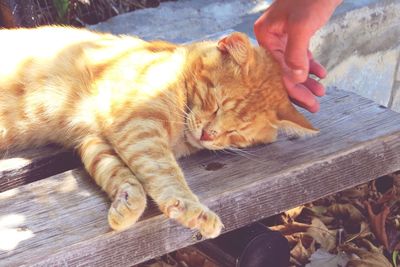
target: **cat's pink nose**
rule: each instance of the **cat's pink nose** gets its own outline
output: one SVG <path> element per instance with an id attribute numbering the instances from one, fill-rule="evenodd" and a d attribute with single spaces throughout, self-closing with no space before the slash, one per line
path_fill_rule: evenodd
<path id="1" fill-rule="evenodd" d="M 208 131 L 202 130 L 202 132 L 200 140 L 203 141 L 213 141 L 214 137 L 207 132 Z"/>

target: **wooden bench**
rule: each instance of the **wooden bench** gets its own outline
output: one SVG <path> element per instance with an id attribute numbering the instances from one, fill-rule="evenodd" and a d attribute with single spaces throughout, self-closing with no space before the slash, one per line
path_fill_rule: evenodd
<path id="1" fill-rule="evenodd" d="M 237 155 L 205 151 L 180 161 L 190 186 L 203 202 L 220 215 L 228 232 L 258 220 L 359 184 L 400 169 L 400 115 L 352 93 L 330 88 L 321 103 L 321 111 L 315 115 L 306 114 L 321 133 L 317 136 L 306 139 L 291 139 L 281 138 L 275 143 L 250 149 Z M 110 202 L 84 171 L 74 153 L 54 146 L 17 152 L 0 151 L 0 266 L 75 266 L 79 265 L 100 266 L 130 266 L 200 241 L 195 233 L 164 217 L 155 206 L 150 206 L 141 220 L 132 228 L 123 232 L 112 232 L 107 223 L 107 212 Z"/>
<path id="2" fill-rule="evenodd" d="M 225 231 L 229 231 L 296 206 L 345 189 L 400 169 L 400 115 L 357 95 L 331 88 L 322 100 L 320 113 L 309 116 L 314 125 L 322 130 L 318 136 L 306 139 L 290 140 L 282 138 L 275 143 L 251 149 L 249 153 L 234 155 L 221 153 L 203 152 L 180 161 L 190 185 L 204 203 L 220 215 L 226 227 Z M 132 228 L 123 232 L 112 232 L 107 224 L 106 217 L 110 202 L 83 170 L 73 154 L 55 147 L 49 147 L 10 154 L 2 152 L 0 163 L 0 220 L 0 266 L 74 266 L 79 265 L 102 266 L 129 266 L 198 242 L 195 233 L 166 218 L 154 207 L 149 207 L 142 219 Z"/>

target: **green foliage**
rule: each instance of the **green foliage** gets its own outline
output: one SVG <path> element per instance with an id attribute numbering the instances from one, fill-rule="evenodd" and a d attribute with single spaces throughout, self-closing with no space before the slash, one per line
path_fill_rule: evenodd
<path id="1" fill-rule="evenodd" d="M 67 23 L 68 21 L 67 15 L 69 6 L 69 0 L 53 0 L 53 3 L 56 9 L 58 16 L 59 22 L 62 23 Z"/>
<path id="2" fill-rule="evenodd" d="M 395 266 L 397 266 L 397 260 L 398 256 L 400 256 L 399 252 L 400 251 L 396 250 L 392 253 L 392 258 L 393 266 L 397 267 Z"/>

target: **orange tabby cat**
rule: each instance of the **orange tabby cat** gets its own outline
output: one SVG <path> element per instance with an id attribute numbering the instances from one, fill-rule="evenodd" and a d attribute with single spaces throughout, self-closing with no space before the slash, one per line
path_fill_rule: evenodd
<path id="1" fill-rule="evenodd" d="M 134 37 L 95 33 L 86 30 L 61 27 L 45 27 L 34 29 L 0 30 L 0 150 L 38 145 L 55 142 L 78 150 L 86 169 L 113 201 L 108 216 L 109 225 L 116 230 L 126 229 L 137 221 L 146 207 L 146 193 L 151 196 L 165 215 L 178 221 L 184 226 L 199 230 L 204 237 L 210 238 L 218 236 L 223 226 L 218 216 L 201 203 L 188 186 L 175 159 L 201 149 L 223 149 L 247 147 L 255 144 L 272 142 L 276 139 L 278 130 L 282 129 L 302 135 L 317 133 L 316 129 L 293 107 L 282 85 L 278 66 L 262 48 L 252 46 L 244 34 L 234 33 L 217 42 L 207 41 L 182 46 L 160 41 L 146 42 Z"/>

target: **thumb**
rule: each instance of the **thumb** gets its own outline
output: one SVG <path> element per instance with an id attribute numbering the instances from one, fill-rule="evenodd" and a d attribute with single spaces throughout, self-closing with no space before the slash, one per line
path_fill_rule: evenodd
<path id="1" fill-rule="evenodd" d="M 287 31 L 288 37 L 285 52 L 285 61 L 288 67 L 290 72 L 289 74 L 293 81 L 297 83 L 301 83 L 307 80 L 309 72 L 309 66 L 308 51 L 310 38 L 312 37 L 313 33 L 306 25 L 298 23 L 290 25 Z"/>

